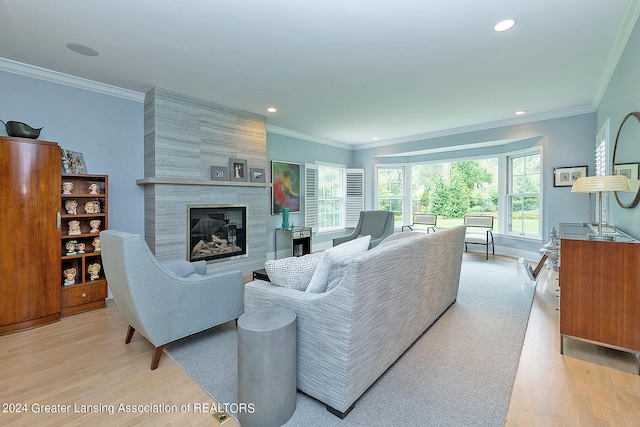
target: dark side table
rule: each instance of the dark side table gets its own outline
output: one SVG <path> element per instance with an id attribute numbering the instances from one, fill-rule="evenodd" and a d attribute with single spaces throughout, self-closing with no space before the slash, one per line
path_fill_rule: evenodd
<path id="1" fill-rule="evenodd" d="M 261 280 L 265 281 L 270 282 L 270 280 L 265 269 L 263 269 L 265 268 L 253 271 L 253 280 Z"/>

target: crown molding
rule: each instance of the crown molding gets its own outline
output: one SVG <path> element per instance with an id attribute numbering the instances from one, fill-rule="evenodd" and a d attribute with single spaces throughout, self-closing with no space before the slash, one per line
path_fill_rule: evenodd
<path id="1" fill-rule="evenodd" d="M 383 147 L 392 145 L 460 134 L 497 128 L 517 125 L 584 114 L 592 113 L 596 111 L 595 107 L 591 105 L 583 106 L 530 115 L 520 116 L 502 120 L 443 130 L 408 136 L 363 144 L 350 144 L 335 142 L 294 131 L 269 125 L 265 126 L 268 133 L 269 132 L 304 140 L 332 146 L 349 150 L 360 150 Z"/>
<path id="2" fill-rule="evenodd" d="M 144 102 L 145 94 L 138 92 L 109 85 L 51 70 L 14 61 L 4 58 L 0 58 L 0 71 L 3 71 L 28 77 L 68 86 L 138 102 Z"/>
<path id="3" fill-rule="evenodd" d="M 613 75 L 631 34 L 640 15 L 640 0 L 630 0 L 627 5 L 626 9 L 613 46 L 606 64 L 602 79 L 596 90 L 593 103 L 597 109 Z"/>
<path id="4" fill-rule="evenodd" d="M 584 114 L 596 112 L 595 106 L 590 105 L 583 106 L 541 113 L 515 117 L 502 120 L 455 128 L 415 135 L 358 145 L 353 146 L 352 149 L 359 150 L 388 146 L 397 144 L 424 140 L 473 132 L 523 124 Z"/>
<path id="5" fill-rule="evenodd" d="M 267 132 L 281 135 L 303 140 L 322 144 L 344 149 L 351 150 L 354 148 L 353 146 L 348 144 L 332 141 L 295 131 L 291 130 L 270 125 L 267 125 L 266 128 Z"/>
<path id="6" fill-rule="evenodd" d="M 590 105 L 512 118 L 503 120 L 420 134 L 363 144 L 350 144 L 333 141 L 299 132 L 271 125 L 266 125 L 266 131 L 272 133 L 312 142 L 349 150 L 361 150 L 375 148 L 397 144 L 496 128 L 570 116 L 595 112 L 598 108 Z M 142 103 L 146 94 L 46 69 L 22 63 L 4 58 L 0 58 L 0 71 L 3 71 L 103 94 Z M 599 103 L 614 70 L 640 13 L 640 0 L 631 0 L 625 14 L 625 18 L 616 40 L 616 47 L 612 50 L 607 75 L 603 80 L 596 96 Z"/>

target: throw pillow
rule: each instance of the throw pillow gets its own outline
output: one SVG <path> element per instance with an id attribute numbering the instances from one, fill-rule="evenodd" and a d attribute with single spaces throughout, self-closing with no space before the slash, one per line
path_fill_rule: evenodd
<path id="1" fill-rule="evenodd" d="M 337 255 L 339 256 L 331 255 L 332 261 L 331 269 L 327 283 L 326 292 L 330 291 L 338 285 L 342 279 L 348 267 L 356 255 Z"/>
<path id="2" fill-rule="evenodd" d="M 325 292 L 328 284 L 333 262 L 333 257 L 340 257 L 350 255 L 352 256 L 367 251 L 372 237 L 368 235 L 341 244 L 324 251 L 319 263 L 307 288 L 307 292 L 318 293 Z"/>
<path id="3" fill-rule="evenodd" d="M 193 275 L 200 276 L 200 275 L 196 273 L 195 267 L 188 261 L 171 261 L 173 262 L 164 263 L 163 266 L 172 272 L 177 276 L 184 278 L 189 277 Z"/>
<path id="4" fill-rule="evenodd" d="M 298 257 L 292 257 L 276 260 L 270 260 L 265 263 L 265 269 L 272 284 L 279 286 L 292 288 L 304 291 L 307 287 L 311 279 L 322 256 L 323 252 L 319 252 Z"/>

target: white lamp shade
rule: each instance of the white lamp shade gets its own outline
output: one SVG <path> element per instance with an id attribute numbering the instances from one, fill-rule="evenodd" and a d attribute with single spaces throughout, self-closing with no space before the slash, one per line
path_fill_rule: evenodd
<path id="1" fill-rule="evenodd" d="M 626 176 L 620 175 L 612 175 L 610 176 L 594 176 L 578 178 L 572 187 L 572 192 L 592 193 L 618 191 L 630 191 L 630 183 Z"/>

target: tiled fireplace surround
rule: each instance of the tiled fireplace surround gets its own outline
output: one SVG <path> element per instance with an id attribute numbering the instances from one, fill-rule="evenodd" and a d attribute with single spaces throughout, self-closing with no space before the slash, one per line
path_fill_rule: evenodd
<path id="1" fill-rule="evenodd" d="M 255 269 L 263 268 L 266 257 L 266 225 L 269 212 L 269 185 L 246 182 L 223 182 L 211 181 L 211 166 L 228 166 L 228 158 L 246 159 L 248 168 L 257 167 L 267 170 L 266 149 L 266 125 L 264 117 L 156 87 L 145 95 L 144 118 L 144 178 L 137 181 L 139 185 L 144 185 L 145 227 L 145 239 L 160 262 L 187 259 L 187 205 L 215 204 L 220 205 L 237 204 L 247 206 L 247 255 L 209 262 L 208 269 L 210 273 L 239 269 L 243 275 L 248 275 Z"/>

